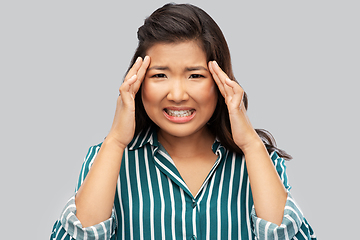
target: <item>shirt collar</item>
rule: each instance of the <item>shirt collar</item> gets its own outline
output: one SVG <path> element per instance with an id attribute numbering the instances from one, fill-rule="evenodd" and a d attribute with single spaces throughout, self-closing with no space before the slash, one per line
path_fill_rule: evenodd
<path id="1" fill-rule="evenodd" d="M 139 134 L 134 137 L 132 141 L 128 144 L 128 149 L 130 150 L 134 150 L 140 148 L 149 143 L 151 145 L 157 147 L 159 146 L 158 140 L 157 139 L 156 128 L 152 127 L 150 127 L 146 130 L 142 130 Z"/>

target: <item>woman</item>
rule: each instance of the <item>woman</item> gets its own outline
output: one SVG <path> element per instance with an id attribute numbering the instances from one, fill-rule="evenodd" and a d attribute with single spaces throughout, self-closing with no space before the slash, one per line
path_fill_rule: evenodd
<path id="1" fill-rule="evenodd" d="M 290 187 L 287 183 L 284 160 L 291 157 L 277 148 L 270 134 L 263 130 L 254 130 L 246 114 L 247 102 L 246 94 L 233 76 L 228 46 L 219 27 L 203 10 L 188 4 L 167 4 L 153 13 L 138 30 L 139 44 L 120 90 L 113 125 L 104 142 L 90 148 L 82 168 L 76 193 L 68 202 L 59 220 L 54 225 L 51 239 L 256 239 L 317 239 L 289 193 Z"/>

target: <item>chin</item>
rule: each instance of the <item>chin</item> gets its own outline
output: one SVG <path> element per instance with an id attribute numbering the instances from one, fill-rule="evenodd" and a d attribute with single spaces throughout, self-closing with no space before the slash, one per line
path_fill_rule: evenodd
<path id="1" fill-rule="evenodd" d="M 206 129 L 206 125 L 198 127 L 186 126 L 181 126 L 181 123 L 180 126 L 174 126 L 161 128 L 159 125 L 159 132 L 162 132 L 162 134 L 180 138 L 187 137 L 189 137 L 195 134 L 201 132 L 205 127 Z"/>

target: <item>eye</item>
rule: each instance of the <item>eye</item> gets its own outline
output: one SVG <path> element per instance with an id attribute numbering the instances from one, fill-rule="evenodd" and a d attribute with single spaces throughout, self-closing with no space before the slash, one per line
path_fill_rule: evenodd
<path id="1" fill-rule="evenodd" d="M 156 74 L 152 76 L 150 77 L 152 78 L 166 78 L 166 75 L 164 74 Z"/>
<path id="2" fill-rule="evenodd" d="M 191 74 L 189 78 L 204 78 L 204 76 L 200 74 Z"/>

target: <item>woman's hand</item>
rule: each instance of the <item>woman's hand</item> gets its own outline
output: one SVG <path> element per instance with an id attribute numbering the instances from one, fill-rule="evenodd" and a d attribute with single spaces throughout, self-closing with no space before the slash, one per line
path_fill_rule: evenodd
<path id="1" fill-rule="evenodd" d="M 140 56 L 136 61 L 126 76 L 122 84 L 119 89 L 120 94 L 118 98 L 117 103 L 115 115 L 112 126 L 110 132 L 107 137 L 107 139 L 111 139 L 116 141 L 118 145 L 124 149 L 130 142 L 134 136 L 135 128 L 135 96 L 138 91 L 145 76 L 148 67 L 150 63 L 150 59 L 147 55 L 143 60 Z"/>
<path id="2" fill-rule="evenodd" d="M 233 140 L 241 150 L 245 153 L 249 147 L 256 143 L 261 143 L 261 140 L 252 126 L 246 113 L 246 110 L 243 101 L 244 91 L 240 85 L 237 82 L 230 80 L 226 73 L 222 71 L 222 70 L 214 60 L 209 63 L 209 68 L 214 80 L 216 83 L 223 97 L 228 108 L 232 132 Z"/>
<path id="3" fill-rule="evenodd" d="M 222 95 L 225 99 L 228 108 L 233 138 L 238 147 L 242 150 L 244 154 L 252 192 L 256 213 L 258 217 L 274 223 L 280 226 L 283 216 L 283 210 L 286 202 L 287 194 L 282 182 L 277 173 L 265 147 L 260 138 L 252 126 L 247 116 L 243 100 L 244 91 L 238 83 L 229 79 L 229 78 L 219 67 L 216 62 L 209 62 L 209 68 L 217 85 Z"/>
<path id="4" fill-rule="evenodd" d="M 119 174 L 123 152 L 126 147 L 133 137 L 135 129 L 135 96 L 138 91 L 143 80 L 150 61 L 150 57 L 145 57 L 143 60 L 139 57 L 127 74 L 119 90 L 120 92 L 117 102 L 115 117 L 110 132 L 104 141 L 87 176 L 78 191 L 75 200 L 77 208 L 76 215 L 80 221 L 83 227 L 92 226 L 110 218 L 113 206 L 117 181 Z"/>

